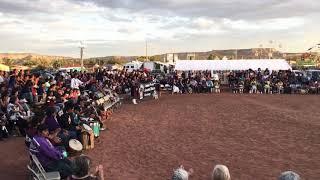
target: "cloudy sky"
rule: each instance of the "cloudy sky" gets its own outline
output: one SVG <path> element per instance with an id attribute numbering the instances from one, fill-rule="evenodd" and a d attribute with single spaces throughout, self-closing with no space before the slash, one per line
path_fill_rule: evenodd
<path id="1" fill-rule="evenodd" d="M 77 57 L 79 52 L 77 48 L 80 40 L 86 44 L 86 57 L 114 55 L 143 55 L 145 51 L 145 42 L 148 41 L 150 54 L 154 54 L 187 51 L 206 51 L 214 49 L 248 48 L 255 47 L 277 47 L 282 44 L 282 51 L 301 52 L 313 45 L 320 42 L 320 0 L 314 0 L 176 0 L 0 0 L 0 52 L 31 52 L 45 54 L 70 56 Z M 273 44 L 268 43 L 272 40 Z"/>

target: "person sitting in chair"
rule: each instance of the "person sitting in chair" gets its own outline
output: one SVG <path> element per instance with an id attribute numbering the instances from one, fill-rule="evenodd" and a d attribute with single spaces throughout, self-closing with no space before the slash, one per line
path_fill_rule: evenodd
<path id="1" fill-rule="evenodd" d="M 198 83 L 195 79 L 191 79 L 190 84 L 191 87 L 193 92 L 195 93 L 199 93 Z"/>
<path id="2" fill-rule="evenodd" d="M 179 83 L 175 82 L 174 81 L 172 88 L 172 94 L 176 93 L 179 94 L 181 93 L 181 91 L 178 86 L 177 84 Z"/>
<path id="3" fill-rule="evenodd" d="M 7 120 L 6 115 L 2 112 L 0 112 L 0 141 L 4 139 L 2 138 L 8 138 L 8 131 L 6 127 L 7 125 Z"/>
<path id="4" fill-rule="evenodd" d="M 207 78 L 206 83 L 207 89 L 208 87 L 208 92 L 211 93 L 213 92 L 214 86 L 214 85 L 211 79 Z"/>
<path id="5" fill-rule="evenodd" d="M 193 173 L 193 169 L 192 168 L 188 170 L 190 171 L 186 171 L 182 165 L 180 165 L 176 170 L 175 169 L 172 177 L 172 180 L 187 180 L 189 179 L 189 175 L 190 177 Z"/>
<path id="6" fill-rule="evenodd" d="M 39 160 L 41 164 L 47 172 L 59 171 L 61 178 L 65 178 L 71 175 L 72 173 L 72 166 L 71 161 L 66 158 L 63 154 L 64 149 L 59 149 L 51 144 L 51 143 L 48 138 L 49 136 L 49 131 L 47 126 L 43 124 L 39 126 L 38 125 L 37 131 L 38 129 L 38 134 L 34 137 L 33 138 L 30 146 L 30 150 Z"/>
<path id="7" fill-rule="evenodd" d="M 74 115 L 74 108 L 73 104 L 67 104 L 65 108 L 65 112 L 66 111 L 61 117 L 59 123 L 61 127 L 65 130 L 69 131 L 69 133 L 76 133 L 77 135 L 77 137 L 80 137 L 82 128 L 81 127 L 77 122 Z M 80 138 L 76 138 L 79 139 L 81 139 Z"/>
<path id="8" fill-rule="evenodd" d="M 267 94 L 272 94 L 271 87 L 271 82 L 267 79 L 265 82 L 264 89 L 264 93 Z"/>
<path id="9" fill-rule="evenodd" d="M 230 174 L 228 168 L 224 165 L 216 165 L 214 168 L 213 173 L 212 171 L 212 176 L 211 180 L 230 180 L 231 178 L 230 179 Z"/>
<path id="10" fill-rule="evenodd" d="M 69 177 L 69 180 L 104 180 L 103 166 L 102 165 L 98 165 L 95 170 L 95 174 L 90 174 L 90 171 L 91 161 L 89 158 L 89 157 L 81 155 L 81 156 L 76 157 L 73 161 L 73 172 L 72 176 Z"/>
<path id="11" fill-rule="evenodd" d="M 9 104 L 7 108 L 7 112 L 9 115 L 9 119 L 10 131 L 14 131 L 17 126 L 21 135 L 24 136 L 26 135 L 26 129 L 28 124 L 28 120 L 25 115 L 27 114 L 24 111 L 22 106 L 20 105 L 19 100 L 17 97 L 14 96 L 10 98 Z"/>
<path id="12" fill-rule="evenodd" d="M 62 145 L 66 147 L 68 147 L 68 143 L 70 139 L 77 139 L 77 134 L 73 131 L 69 131 L 61 128 L 56 117 L 56 109 L 53 107 L 48 107 L 46 114 L 46 116 L 44 122 L 47 126 L 49 130 L 50 134 L 49 136 L 52 141 L 57 145 Z"/>
<path id="13" fill-rule="evenodd" d="M 282 172 L 280 176 L 279 175 L 278 180 L 300 180 L 301 178 L 298 174 L 292 171 L 284 171 L 286 172 Z"/>
<path id="14" fill-rule="evenodd" d="M 284 91 L 284 85 L 282 81 L 280 80 L 279 80 L 276 85 L 277 86 L 277 90 L 278 94 L 282 94 Z"/>
<path id="15" fill-rule="evenodd" d="M 220 84 L 218 80 L 215 80 L 214 83 L 214 92 L 216 93 L 220 93 Z"/>
<path id="16" fill-rule="evenodd" d="M 238 83 L 238 90 L 240 94 L 243 94 L 244 88 L 244 81 L 241 79 Z"/>
<path id="17" fill-rule="evenodd" d="M 257 92 L 257 81 L 254 79 L 253 79 L 250 84 L 251 84 L 250 93 L 252 94 L 256 94 Z"/>

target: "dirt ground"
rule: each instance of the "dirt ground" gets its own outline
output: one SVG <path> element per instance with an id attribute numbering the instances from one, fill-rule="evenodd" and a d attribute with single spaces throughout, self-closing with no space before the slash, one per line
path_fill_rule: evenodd
<path id="1" fill-rule="evenodd" d="M 174 168 L 181 164 L 188 168 L 193 168 L 195 173 L 190 180 L 209 180 L 214 165 L 223 164 L 228 166 L 233 180 L 275 180 L 281 172 L 287 170 L 293 170 L 307 180 L 315 180 L 320 179 L 320 96 L 306 95 L 240 95 L 226 94 L 169 95 L 163 96 L 157 101 L 152 100 L 143 102 L 137 105 L 125 104 L 115 113 L 109 126 L 110 130 L 102 133 L 94 150 L 89 151 L 88 155 L 94 160 L 94 165 L 99 163 L 104 165 L 106 180 L 157 180 L 170 179 Z M 11 139 L 0 143 L 0 179 L 25 179 L 26 173 L 27 154 L 21 138 Z"/>

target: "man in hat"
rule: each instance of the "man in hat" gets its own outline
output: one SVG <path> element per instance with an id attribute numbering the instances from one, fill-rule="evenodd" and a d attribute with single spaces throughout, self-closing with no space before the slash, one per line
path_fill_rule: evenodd
<path id="1" fill-rule="evenodd" d="M 61 178 L 65 178 L 71 175 L 72 173 L 71 161 L 70 161 L 66 158 L 64 156 L 62 152 L 63 150 L 57 148 L 52 145 L 48 138 L 49 136 L 49 131 L 47 126 L 42 124 L 43 125 L 38 126 L 37 131 L 38 129 L 38 134 L 34 137 L 30 146 L 30 151 L 34 153 L 39 160 L 41 164 L 47 172 L 59 171 Z"/>

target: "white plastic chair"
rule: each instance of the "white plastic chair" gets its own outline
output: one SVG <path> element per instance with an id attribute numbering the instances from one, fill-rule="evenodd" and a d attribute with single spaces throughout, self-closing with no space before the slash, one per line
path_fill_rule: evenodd
<path id="1" fill-rule="evenodd" d="M 34 164 L 35 164 L 37 168 L 37 172 L 28 165 L 27 168 L 32 172 L 34 179 L 39 180 L 59 180 L 61 179 L 60 174 L 59 172 L 46 172 L 40 163 L 38 159 L 34 154 L 30 153 L 30 155 Z M 39 172 L 41 173 L 36 173 Z"/>

